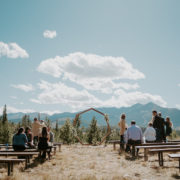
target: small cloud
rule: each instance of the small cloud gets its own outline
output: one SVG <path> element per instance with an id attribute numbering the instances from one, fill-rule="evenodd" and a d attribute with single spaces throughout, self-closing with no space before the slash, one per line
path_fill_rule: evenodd
<path id="1" fill-rule="evenodd" d="M 19 109 L 11 106 L 7 106 L 7 113 L 16 113 L 20 112 L 25 113 L 31 113 L 36 111 L 32 109 Z M 4 107 L 2 107 L 4 106 L 0 107 L 0 114 L 2 114 L 3 110 Z"/>
<path id="2" fill-rule="evenodd" d="M 18 44 L 14 43 L 9 43 L 7 44 L 3 42 L 0 42 L 0 59 L 2 56 L 6 56 L 6 57 L 15 59 L 18 58 L 28 58 L 29 56 L 27 52 L 25 51 L 27 50 L 22 49 Z"/>
<path id="3" fill-rule="evenodd" d="M 32 84 L 17 84 L 19 85 L 12 84 L 11 87 L 16 88 L 22 90 L 26 92 L 29 92 L 34 90 L 34 86 L 33 88 Z"/>
<path id="4" fill-rule="evenodd" d="M 45 38 L 49 38 L 52 39 L 56 37 L 57 35 L 56 31 L 53 31 L 48 30 L 44 31 L 43 35 Z"/>
<path id="5" fill-rule="evenodd" d="M 17 99 L 17 97 L 15 96 L 10 96 L 11 99 Z"/>

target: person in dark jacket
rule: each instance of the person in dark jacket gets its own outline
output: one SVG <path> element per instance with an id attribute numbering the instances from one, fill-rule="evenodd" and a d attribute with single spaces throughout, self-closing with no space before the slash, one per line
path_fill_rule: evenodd
<path id="1" fill-rule="evenodd" d="M 161 123 L 163 124 L 161 128 L 161 130 L 163 141 L 166 141 L 165 126 L 165 120 L 162 116 L 161 112 L 159 112 L 158 115 L 161 119 L 162 122 Z"/>
<path id="2" fill-rule="evenodd" d="M 173 124 L 172 123 L 170 120 L 170 117 L 166 117 L 165 125 L 166 127 L 166 137 L 171 135 L 172 131 Z"/>
<path id="3" fill-rule="evenodd" d="M 163 133 L 164 123 L 162 119 L 162 118 L 157 115 L 157 111 L 155 110 L 152 111 L 153 119 L 153 126 L 156 131 L 156 142 L 162 142 L 164 137 L 163 138 Z"/>

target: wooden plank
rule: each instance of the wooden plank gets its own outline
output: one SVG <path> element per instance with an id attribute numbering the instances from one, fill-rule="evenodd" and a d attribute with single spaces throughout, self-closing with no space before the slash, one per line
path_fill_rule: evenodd
<path id="1" fill-rule="evenodd" d="M 180 154 L 169 154 L 167 155 L 171 158 L 180 158 Z"/>
<path id="2" fill-rule="evenodd" d="M 146 149 L 153 149 L 156 148 L 154 149 L 163 148 L 177 148 L 175 147 L 180 148 L 180 145 L 153 145 L 151 146 L 136 146 L 136 148 L 141 149 L 141 148 Z"/>
<path id="3" fill-rule="evenodd" d="M 164 148 L 166 149 L 152 149 L 148 151 L 151 152 L 155 152 L 153 153 L 158 152 L 175 152 L 180 151 L 180 148 L 166 148 L 168 149 Z"/>
<path id="4" fill-rule="evenodd" d="M 23 162 L 27 159 L 17 159 L 9 158 L 5 158 L 1 159 L 0 157 L 0 163 L 13 162 L 11 161 L 16 162 Z"/>

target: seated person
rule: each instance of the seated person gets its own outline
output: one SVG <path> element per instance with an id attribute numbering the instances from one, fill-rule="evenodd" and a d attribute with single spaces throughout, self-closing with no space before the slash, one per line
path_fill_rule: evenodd
<path id="1" fill-rule="evenodd" d="M 31 129 L 30 127 L 26 127 L 25 133 L 27 137 L 28 141 L 27 145 L 28 145 L 29 148 L 34 148 L 35 147 L 33 143 L 33 138 L 32 134 Z"/>
<path id="2" fill-rule="evenodd" d="M 50 138 L 49 141 L 52 145 L 54 141 L 54 135 L 52 131 L 51 132 L 51 127 L 49 125 L 47 129 L 48 130 L 49 138 Z"/>
<path id="3" fill-rule="evenodd" d="M 24 132 L 24 128 L 20 127 L 22 128 L 19 128 L 18 132 L 13 136 L 13 147 L 14 151 L 24 151 L 26 148 L 26 143 L 28 142 L 27 137 Z"/>
<path id="4" fill-rule="evenodd" d="M 49 149 L 48 143 L 50 138 L 49 137 L 48 130 L 47 132 L 47 127 L 43 127 L 42 129 L 42 133 L 40 133 L 38 137 L 39 137 L 38 148 L 40 150 L 44 150 L 42 156 L 40 157 L 45 158 L 46 158 L 46 150 Z"/>
<path id="5" fill-rule="evenodd" d="M 153 124 L 151 123 L 149 123 L 147 128 L 146 129 L 144 133 L 145 141 L 147 143 L 155 142 L 156 140 L 156 132 L 154 128 L 153 129 Z"/>
<path id="6" fill-rule="evenodd" d="M 136 123 L 135 121 L 131 121 L 131 128 L 130 126 L 127 130 L 126 141 L 128 145 L 132 146 L 132 150 L 131 151 L 133 156 L 135 156 L 135 147 L 133 146 L 141 144 L 143 141 L 142 131 L 137 125 L 136 127 Z M 138 149 L 137 150 L 138 152 Z"/>

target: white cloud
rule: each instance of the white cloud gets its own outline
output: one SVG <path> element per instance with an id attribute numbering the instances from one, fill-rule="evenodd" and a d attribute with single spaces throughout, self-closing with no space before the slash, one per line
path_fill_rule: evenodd
<path id="1" fill-rule="evenodd" d="M 80 85 L 87 89 L 92 90 L 98 90 L 108 92 L 113 89 L 115 89 L 123 86 L 126 89 L 134 89 L 138 88 L 138 85 L 123 84 L 118 82 L 123 79 L 129 80 L 133 80 L 144 79 L 145 75 L 141 72 L 134 68 L 131 63 L 130 63 L 122 57 L 100 56 L 93 54 L 85 54 L 80 52 L 76 52 L 64 57 L 57 56 L 53 58 L 48 59 L 41 62 L 37 69 L 40 72 L 45 73 L 57 78 L 60 77 L 65 80 L 67 79 Z"/>
<path id="2" fill-rule="evenodd" d="M 22 90 L 26 92 L 33 91 L 34 89 L 35 88 L 31 85 L 33 84 L 16 84 L 18 85 L 12 84 L 11 86 L 18 89 Z"/>
<path id="3" fill-rule="evenodd" d="M 180 87 L 180 84 L 177 85 Z"/>
<path id="4" fill-rule="evenodd" d="M 22 49 L 19 45 L 15 43 L 11 43 L 7 44 L 3 42 L 0 42 L 0 57 L 5 56 L 7 56 L 9 58 L 28 58 L 29 56 L 27 52 L 25 51 L 27 50 Z"/>
<path id="5" fill-rule="evenodd" d="M 176 104 L 176 108 L 180 109 L 180 104 Z"/>
<path id="6" fill-rule="evenodd" d="M 49 38 L 52 39 L 56 37 L 57 35 L 56 31 L 53 31 L 48 30 L 44 31 L 43 35 L 45 38 Z"/>
<path id="7" fill-rule="evenodd" d="M 42 104 L 65 104 L 68 106 L 73 109 L 75 108 L 77 109 L 81 107 L 86 107 L 100 105 L 100 101 L 86 90 L 82 90 L 78 91 L 77 89 L 70 87 L 69 87 L 62 83 L 61 82 L 57 83 L 50 83 L 46 81 L 42 81 L 38 84 L 39 88 L 42 90 L 42 94 L 41 92 L 36 99 L 31 99 L 32 102 Z"/>
<path id="8" fill-rule="evenodd" d="M 85 109 L 91 107 L 125 107 L 130 106 L 134 104 L 139 103 L 145 104 L 149 102 L 153 102 L 164 107 L 168 104 L 163 100 L 161 96 L 156 95 L 152 95 L 148 93 L 143 93 L 138 91 L 132 92 L 125 92 L 124 90 L 120 89 L 114 92 L 113 96 L 105 100 L 102 100 L 95 96 L 91 94 L 86 90 L 82 90 L 78 91 L 77 89 L 70 87 L 69 87 L 62 83 L 61 82 L 57 83 L 50 83 L 46 81 L 41 81 L 38 85 L 39 87 L 42 91 L 38 96 L 36 99 L 31 99 L 32 102 L 42 104 L 58 104 L 67 105 L 71 110 L 72 111 L 76 111 L 81 109 Z"/>
<path id="9" fill-rule="evenodd" d="M 31 109 L 19 109 L 11 106 L 7 106 L 7 113 L 19 113 L 17 112 L 28 113 L 35 112 L 35 110 Z M 0 114 L 4 113 L 3 112 L 3 108 L 5 107 L 2 107 L 4 106 L 0 107 Z"/>
<path id="10" fill-rule="evenodd" d="M 149 93 L 144 93 L 139 91 L 131 92 L 125 92 L 124 90 L 120 90 L 120 89 L 116 91 L 115 90 L 114 96 L 113 94 L 112 98 L 105 102 L 107 107 L 110 104 L 115 107 L 127 107 L 133 105 L 137 103 L 145 104 L 149 102 L 152 102 L 159 105 L 163 107 L 166 107 L 167 104 L 166 101 L 164 101 L 162 97 L 158 95 L 153 95 Z"/>
<path id="11" fill-rule="evenodd" d="M 17 97 L 15 96 L 10 96 L 11 99 L 17 99 Z"/>

